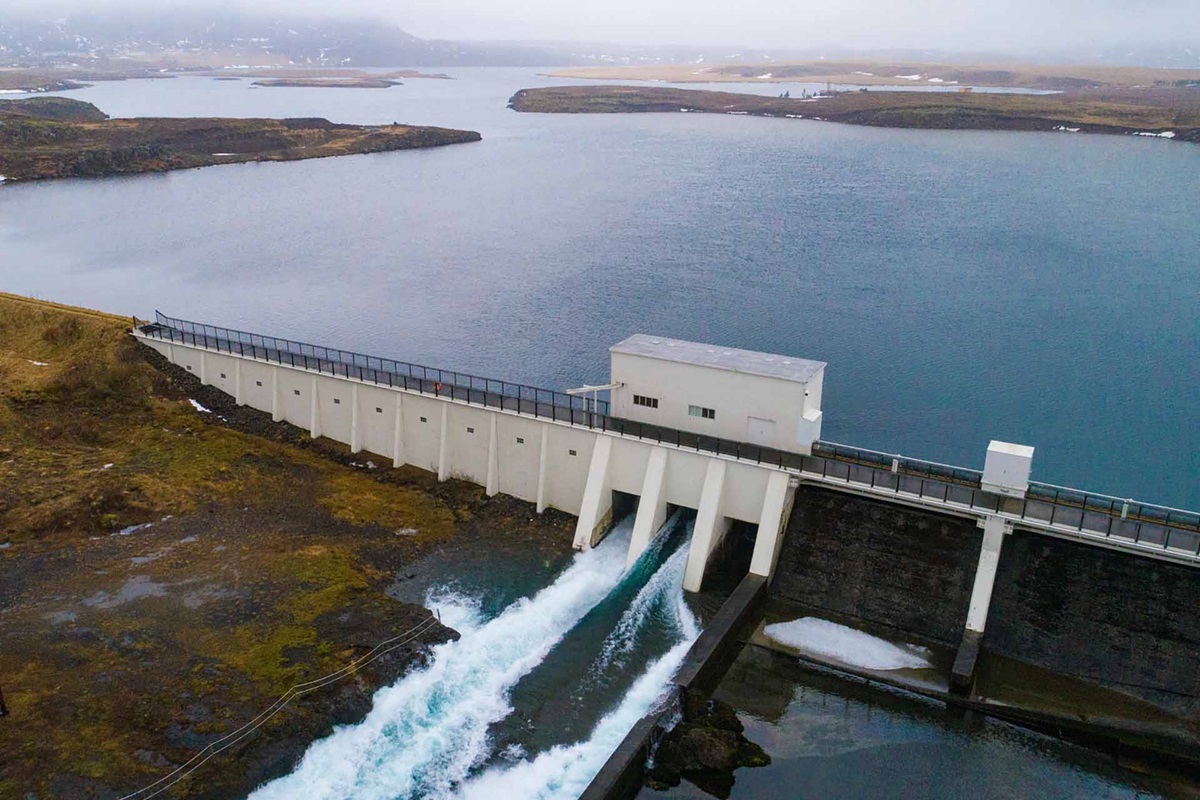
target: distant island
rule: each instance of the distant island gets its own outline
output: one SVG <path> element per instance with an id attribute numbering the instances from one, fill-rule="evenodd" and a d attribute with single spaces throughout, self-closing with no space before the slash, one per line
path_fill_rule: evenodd
<path id="1" fill-rule="evenodd" d="M 111 119 L 92 104 L 60 97 L 42 97 L 24 100 L 0 100 L 0 176 L 9 181 L 100 176 L 163 171 L 230 163 L 292 160 L 430 147 L 478 141 L 482 138 L 478 132 L 404 125 L 366 126 L 333 123 L 321 118 L 283 119 L 159 118 Z"/>
<path id="2" fill-rule="evenodd" d="M 601 80 L 638 80 L 674 83 L 720 83 L 724 82 L 805 83 L 864 86 L 909 85 L 950 86 L 955 85 L 1052 91 L 1069 91 L 1086 89 L 1200 86 L 1200 69 L 1172 69 L 1114 66 L 1038 65 L 991 64 L 975 65 L 869 60 L 819 60 L 812 61 L 747 64 L 616 66 L 572 68 L 555 71 L 549 77 Z"/>
<path id="3" fill-rule="evenodd" d="M 403 85 L 402 82 L 388 79 L 364 78 L 279 78 L 255 81 L 252 85 L 267 87 L 316 88 L 370 88 L 377 89 Z M 219 80 L 228 78 L 217 78 Z"/>
<path id="4" fill-rule="evenodd" d="M 1180 88 L 1086 90 L 1050 95 L 980 93 L 853 91 L 798 98 L 658 87 L 602 86 L 572 86 L 525 89 L 512 96 L 509 106 L 516 111 L 538 113 L 707 113 L 805 119 L 869 126 L 947 130 L 1001 130 L 1144 135 L 1200 143 L 1200 91 Z"/>

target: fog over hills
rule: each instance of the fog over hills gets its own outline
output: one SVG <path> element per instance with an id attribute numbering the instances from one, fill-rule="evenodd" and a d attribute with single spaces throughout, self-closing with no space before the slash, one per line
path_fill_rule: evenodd
<path id="1" fill-rule="evenodd" d="M 1065 37 L 1061 44 L 1039 45 L 997 37 L 994 47 L 948 47 L 854 46 L 862 37 L 848 35 L 844 44 L 832 33 L 827 43 L 779 47 L 702 43 L 637 43 L 645 34 L 630 28 L 632 43 L 568 38 L 561 40 L 514 38 L 508 41 L 465 41 L 419 37 L 368 5 L 350 5 L 336 15 L 311 13 L 302 3 L 283 5 L 164 6 L 138 3 L 93 8 L 44 10 L 41 5 L 16 0 L 0 11 L 0 64 L 46 64 L 129 58 L 168 63 L 219 65 L 240 62 L 340 66 L 554 66 L 613 64 L 628 65 L 788 61 L 827 58 L 862 58 L 950 63 L 1042 62 L 1190 68 L 1200 67 L 1200 33 L 1189 37 L 1197 41 L 1172 41 L 1169 29 L 1161 39 L 1078 41 L 1078 37 Z M 897 30 L 897 44 L 910 37 Z M 463 30 L 474 31 L 477 27 L 464 23 Z M 687 28 L 682 25 L 677 35 L 686 36 Z"/>

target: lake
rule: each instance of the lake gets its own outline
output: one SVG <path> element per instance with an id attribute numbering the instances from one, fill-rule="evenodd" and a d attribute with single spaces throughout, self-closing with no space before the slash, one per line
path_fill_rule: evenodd
<path id="1" fill-rule="evenodd" d="M 522 69 L 459 69 L 454 80 L 413 80 L 389 90 L 250 88 L 251 82 L 192 77 L 104 84 L 69 94 L 115 115 L 323 116 L 341 122 L 434 124 L 482 131 L 482 144 L 282 164 L 233 165 L 166 174 L 0 187 L 0 289 L 146 317 L 158 308 L 170 314 L 554 388 L 603 380 L 608 346 L 638 331 L 827 360 L 824 439 L 977 468 L 992 437 L 1036 446 L 1035 479 L 1176 506 L 1199 507 L 1200 368 L 1200 229 L 1194 213 L 1200 148 L 1160 140 L 1057 134 L 878 130 L 803 121 L 693 115 L 548 116 L 516 114 L 504 106 L 516 89 L 564 83 Z M 775 93 L 792 86 L 715 86 Z"/>

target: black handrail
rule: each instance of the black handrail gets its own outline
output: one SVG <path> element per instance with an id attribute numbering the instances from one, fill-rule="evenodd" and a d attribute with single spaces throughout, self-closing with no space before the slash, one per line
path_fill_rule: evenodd
<path id="1" fill-rule="evenodd" d="M 146 335 L 367 382 L 505 410 L 688 449 L 864 485 L 955 504 L 990 513 L 1013 513 L 1017 517 L 1056 526 L 1057 508 L 1078 512 L 1078 527 L 1082 533 L 1088 513 L 1107 516 L 1106 538 L 1114 538 L 1113 519 L 1132 526 L 1134 541 L 1141 541 L 1144 525 L 1162 529 L 1164 550 L 1171 546 L 1171 533 L 1200 533 L 1200 515 L 1138 503 L 1124 502 L 1079 491 L 1031 484 L 1017 512 L 1007 507 L 1013 502 L 981 489 L 981 472 L 824 442 L 814 442 L 811 456 L 610 416 L 610 403 L 574 395 L 293 341 L 174 319 L 156 312 L 158 322 L 138 328 Z M 1048 522 L 1034 515 L 1039 503 L 1051 508 Z M 1200 536 L 1194 548 L 1200 557 Z"/>

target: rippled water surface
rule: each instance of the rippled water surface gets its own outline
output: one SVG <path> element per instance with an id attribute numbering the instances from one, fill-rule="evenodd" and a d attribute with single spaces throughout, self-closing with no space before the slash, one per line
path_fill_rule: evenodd
<path id="1" fill-rule="evenodd" d="M 477 129 L 484 142 L 444 149 L 293 163 L 227 166 L 161 175 L 0 187 L 0 289 L 146 316 L 157 307 L 173 314 L 556 388 L 604 378 L 609 345 L 638 330 L 827 360 L 825 438 L 976 467 L 991 437 L 1036 445 L 1035 478 L 1180 506 L 1199 506 L 1200 328 L 1200 228 L 1194 211 L 1200 148 L 1159 140 L 1074 135 L 875 130 L 803 121 L 693 115 L 547 116 L 508 112 L 504 103 L 517 88 L 558 83 L 526 70 L 459 70 L 454 81 L 413 81 L 389 90 L 251 89 L 248 82 L 192 78 L 103 84 L 72 94 L 116 115 L 322 116 L 351 123 L 412 122 Z"/>

